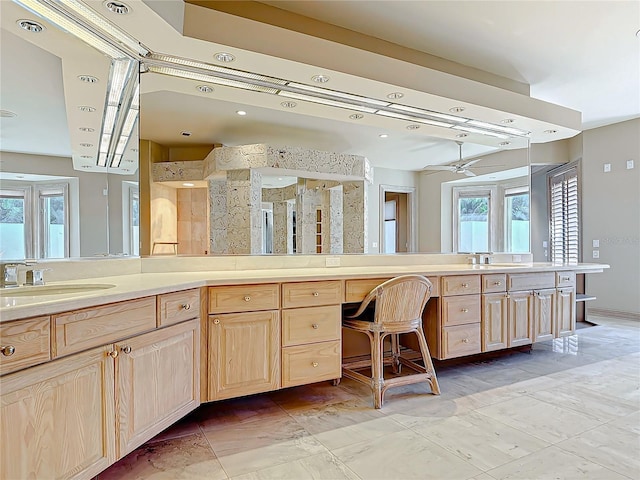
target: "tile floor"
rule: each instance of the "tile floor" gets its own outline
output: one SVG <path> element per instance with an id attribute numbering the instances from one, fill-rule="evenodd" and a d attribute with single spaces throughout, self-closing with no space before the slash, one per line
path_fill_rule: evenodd
<path id="1" fill-rule="evenodd" d="M 506 356 L 460 365 L 435 365 L 443 395 L 432 397 L 426 384 L 388 390 L 382 410 L 373 410 L 371 396 L 366 387 L 346 379 L 336 388 L 328 382 L 204 405 L 99 475 L 99 480 L 160 479 L 281 479 L 473 479 L 477 480 L 508 479 L 640 479 L 640 322 L 591 318 L 599 325 L 578 330 L 575 336 L 535 345 L 530 353 L 517 352 Z"/>

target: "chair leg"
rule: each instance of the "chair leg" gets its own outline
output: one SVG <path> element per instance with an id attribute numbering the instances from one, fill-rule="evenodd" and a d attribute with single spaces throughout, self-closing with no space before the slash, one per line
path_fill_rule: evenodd
<path id="1" fill-rule="evenodd" d="M 382 390 L 384 382 L 383 371 L 383 348 L 382 346 L 383 338 L 378 331 L 373 332 L 372 342 L 372 363 L 371 367 L 372 371 L 372 388 L 374 400 L 374 409 L 380 409 L 383 403 Z"/>
<path id="2" fill-rule="evenodd" d="M 392 361 L 392 371 L 396 374 L 400 373 L 401 369 L 400 357 L 399 334 L 391 334 L 391 339 Z"/>
<path id="3" fill-rule="evenodd" d="M 424 332 L 421 325 L 418 326 L 415 332 L 417 336 L 423 359 L 425 367 L 425 370 L 432 376 L 429 380 L 432 392 L 435 396 L 440 394 L 440 390 L 435 370 L 433 364 L 425 337 Z"/>

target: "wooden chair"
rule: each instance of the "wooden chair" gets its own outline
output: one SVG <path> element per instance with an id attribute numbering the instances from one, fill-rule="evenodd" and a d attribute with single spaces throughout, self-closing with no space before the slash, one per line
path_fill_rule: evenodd
<path id="1" fill-rule="evenodd" d="M 433 394 L 438 395 L 440 391 L 437 379 L 422 326 L 422 313 L 431 295 L 432 285 L 428 279 L 419 275 L 404 275 L 389 280 L 374 288 L 365 298 L 354 315 L 344 316 L 342 327 L 365 333 L 369 337 L 371 346 L 371 360 L 362 360 L 343 364 L 343 375 L 371 386 L 374 400 L 374 406 L 377 410 L 382 407 L 384 394 L 388 388 L 425 381 L 429 383 Z M 424 367 L 401 354 L 398 335 L 412 332 L 417 335 Z M 391 364 L 394 373 L 400 373 L 400 367 L 404 365 L 418 373 L 384 379 L 384 364 Z M 358 319 L 374 300 L 373 319 Z M 391 335 L 391 355 L 384 355 L 384 339 Z M 357 371 L 367 367 L 371 368 L 371 378 Z"/>

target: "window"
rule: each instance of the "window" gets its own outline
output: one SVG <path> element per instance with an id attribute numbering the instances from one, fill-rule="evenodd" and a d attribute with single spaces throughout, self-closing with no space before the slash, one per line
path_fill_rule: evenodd
<path id="1" fill-rule="evenodd" d="M 573 164 L 566 167 L 550 172 L 549 177 L 550 235 L 551 261 L 555 263 L 577 263 L 580 257 L 579 244 L 579 193 L 578 170 L 577 164 Z"/>
<path id="2" fill-rule="evenodd" d="M 33 182 L 20 182 L 20 186 L 4 186 L 0 191 L 0 258 L 5 259 L 46 258 L 63 258 L 69 256 L 68 183 L 44 184 Z"/>
<path id="3" fill-rule="evenodd" d="M 454 240 L 457 252 L 487 252 L 492 250 L 494 244 L 493 237 L 495 219 L 493 209 L 493 198 L 492 189 L 482 188 L 455 187 L 454 192 L 454 215 L 456 228 L 454 230 Z"/>
<path id="4" fill-rule="evenodd" d="M 530 202 L 529 192 L 527 187 L 520 187 L 516 188 L 507 188 L 504 192 L 504 202 L 505 210 L 504 214 L 505 222 L 505 252 L 524 253 L 530 251 L 530 210 L 529 206 Z"/>

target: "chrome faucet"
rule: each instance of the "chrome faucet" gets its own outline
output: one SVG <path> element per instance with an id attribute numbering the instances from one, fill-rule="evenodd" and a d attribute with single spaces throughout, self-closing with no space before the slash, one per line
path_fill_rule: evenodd
<path id="1" fill-rule="evenodd" d="M 52 269 L 49 268 L 43 269 L 34 269 L 26 271 L 26 278 L 25 285 L 36 286 L 41 285 L 45 285 L 44 276 L 44 272 Z"/>
<path id="2" fill-rule="evenodd" d="M 28 266 L 30 264 L 22 262 L 11 262 L 0 265 L 2 266 L 2 276 L 0 279 L 0 288 L 13 288 L 18 287 L 18 267 L 22 265 Z"/>

